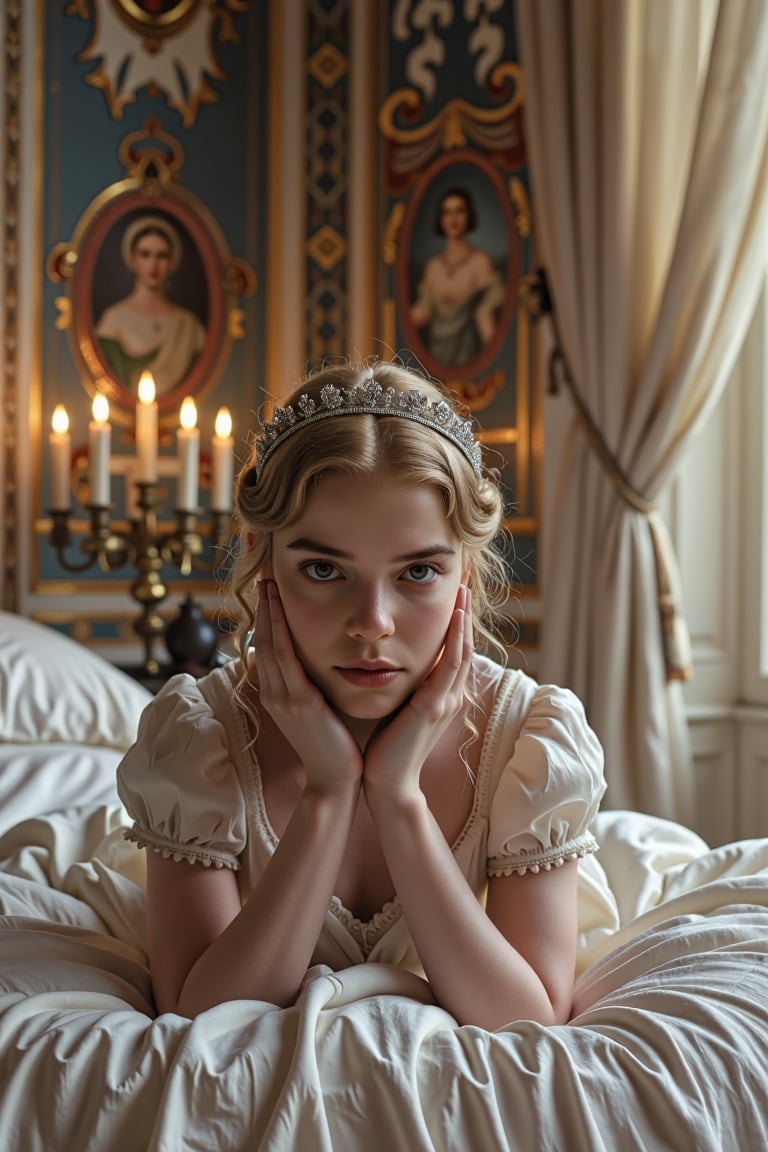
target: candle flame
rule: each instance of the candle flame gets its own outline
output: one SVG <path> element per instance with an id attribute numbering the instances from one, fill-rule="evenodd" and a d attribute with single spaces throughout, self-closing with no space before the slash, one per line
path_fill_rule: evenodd
<path id="1" fill-rule="evenodd" d="M 138 397 L 140 402 L 146 404 L 150 404 L 155 401 L 156 393 L 156 388 L 153 376 L 148 370 L 144 370 L 141 375 L 138 386 Z"/>
<path id="2" fill-rule="evenodd" d="M 53 432 L 59 434 L 66 433 L 69 428 L 69 419 L 68 414 L 64 405 L 60 404 L 55 407 L 52 416 L 52 428 Z"/>
<path id="3" fill-rule="evenodd" d="M 180 423 L 183 428 L 189 430 L 195 428 L 197 421 L 197 412 L 195 403 L 192 397 L 186 397 L 182 403 L 180 411 Z"/>
<path id="4" fill-rule="evenodd" d="M 94 421 L 100 424 L 106 424 L 109 418 L 109 404 L 106 397 L 102 393 L 98 393 L 93 397 L 92 408 L 92 413 Z"/>
<path id="5" fill-rule="evenodd" d="M 215 433 L 218 438 L 228 438 L 232 431 L 232 419 L 231 414 L 228 408 L 222 407 L 218 412 L 215 421 Z"/>

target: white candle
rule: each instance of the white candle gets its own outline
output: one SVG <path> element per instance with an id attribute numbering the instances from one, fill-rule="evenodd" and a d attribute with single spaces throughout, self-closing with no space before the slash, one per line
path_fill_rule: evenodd
<path id="1" fill-rule="evenodd" d="M 110 502 L 110 465 L 111 427 L 108 421 L 109 415 L 109 405 L 105 396 L 98 392 L 92 403 L 92 419 L 89 423 L 89 497 L 91 505 L 108 506 Z"/>
<path id="2" fill-rule="evenodd" d="M 222 407 L 216 415 L 214 435 L 212 439 L 212 489 L 211 506 L 213 511 L 228 511 L 232 509 L 233 491 L 233 454 L 232 419 L 228 408 Z"/>
<path id="3" fill-rule="evenodd" d="M 177 497 L 177 506 L 180 510 L 193 511 L 198 507 L 199 451 L 199 430 L 196 426 L 197 414 L 195 403 L 191 397 L 186 397 L 182 404 L 180 412 L 180 426 L 177 433 L 177 446 L 179 465 L 179 483 Z"/>
<path id="4" fill-rule="evenodd" d="M 52 508 L 57 511 L 70 509 L 71 444 L 68 413 L 62 404 L 56 406 L 52 415 L 52 429 L 49 435 L 49 444 L 51 459 Z"/>
<path id="5" fill-rule="evenodd" d="M 156 392 L 154 380 L 151 373 L 145 370 L 140 377 L 138 388 L 138 403 L 136 407 L 136 419 L 137 481 L 156 482 L 157 478 L 158 422 L 158 408 L 155 398 Z"/>

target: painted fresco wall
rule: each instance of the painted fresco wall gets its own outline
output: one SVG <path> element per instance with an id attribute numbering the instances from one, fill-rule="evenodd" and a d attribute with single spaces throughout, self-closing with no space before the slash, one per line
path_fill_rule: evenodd
<path id="1" fill-rule="evenodd" d="M 522 118 L 524 86 L 517 55 L 512 5 L 491 1 L 468 4 L 445 0 L 392 0 L 368 5 L 334 3 L 306 5 L 306 262 L 306 361 L 311 365 L 348 351 L 349 316 L 355 291 L 350 265 L 355 248 L 368 237 L 350 232 L 349 223 L 355 193 L 353 127 L 356 96 L 351 79 L 355 64 L 369 73 L 374 90 L 367 138 L 374 145 L 366 163 L 375 165 L 374 208 L 367 220 L 376 236 L 371 294 L 375 309 L 373 336 L 366 351 L 384 358 L 400 356 L 447 383 L 481 423 L 485 442 L 504 483 L 515 542 L 512 563 L 515 586 L 528 595 L 535 593 L 541 439 L 531 324 L 520 290 L 534 269 L 534 245 Z M 440 203 L 457 204 L 471 221 L 470 248 L 451 244 L 439 222 Z M 356 18 L 365 20 L 369 54 L 365 62 L 350 59 L 351 28 Z"/>
<path id="2" fill-rule="evenodd" d="M 66 560 L 77 563 L 89 524 L 88 425 L 95 392 L 108 396 L 112 428 L 112 524 L 124 522 L 132 485 L 136 380 L 102 337 L 101 320 L 133 287 L 124 249 L 138 218 L 157 215 L 175 230 L 180 255 L 167 294 L 203 328 L 194 359 L 159 388 L 161 523 L 174 528 L 176 439 L 181 401 L 189 394 L 197 401 L 202 451 L 199 502 L 206 514 L 211 502 L 209 463 L 214 415 L 224 405 L 232 411 L 236 457 L 264 397 L 279 398 L 305 368 L 344 354 L 400 356 L 445 381 L 471 409 L 505 485 L 513 543 L 513 601 L 524 606 L 522 648 L 535 646 L 541 438 L 531 326 L 519 292 L 536 263 L 522 119 L 524 87 L 517 57 L 512 5 L 495 0 L 132 0 L 38 0 L 35 23 L 10 2 L 5 31 L 26 38 L 26 63 L 20 70 L 27 179 L 20 208 L 32 221 L 24 257 L 30 273 L 17 339 L 28 349 L 7 372 L 20 404 L 28 404 L 28 469 L 9 437 L 5 471 L 23 479 L 4 523 L 4 604 L 62 627 L 94 645 L 133 644 L 129 569 L 68 571 L 50 545 L 52 468 L 47 440 L 53 408 L 65 404 L 72 424 L 71 541 Z M 166 572 L 171 591 L 162 609 L 172 613 L 187 589 L 215 608 L 217 580 L 203 569 L 182 577 L 172 565 Z M 472 256 L 462 264 L 439 216 L 448 192 L 448 206 L 459 210 Z M 14 390 L 5 387 L 6 412 L 13 407 Z M 5 119 L 5 151 L 13 148 Z M 209 546 L 199 563 L 214 561 Z M 36 60 L 28 38 L 41 46 Z"/>
<path id="3" fill-rule="evenodd" d="M 540 451 L 540 416 L 536 397 L 532 321 L 524 305 L 526 280 L 534 271 L 533 229 L 523 126 L 524 83 L 516 46 L 513 5 L 494 2 L 428 4 L 413 1 L 389 3 L 381 39 L 387 46 L 386 81 L 377 117 L 380 142 L 380 215 L 379 316 L 383 346 L 412 360 L 448 384 L 482 426 L 488 461 L 499 470 L 506 494 L 509 526 L 515 540 L 510 558 L 513 588 L 528 597 L 536 592 Z"/>
<path id="4" fill-rule="evenodd" d="M 81 639 L 125 632 L 126 613 L 99 609 L 99 598 L 126 587 L 135 574 L 127 563 L 105 572 L 97 565 L 75 573 L 90 557 L 81 550 L 89 519 L 88 427 L 93 397 L 99 392 L 110 402 L 112 525 L 120 531 L 128 514 L 135 517 L 135 419 L 139 368 L 154 369 L 158 410 L 160 521 L 170 532 L 177 503 L 177 434 L 181 402 L 190 395 L 197 404 L 201 454 L 198 499 L 206 531 L 214 416 L 222 406 L 232 413 L 235 458 L 242 450 L 252 411 L 260 406 L 260 369 L 264 336 L 261 297 L 264 255 L 266 122 L 265 117 L 266 6 L 233 0 L 222 3 L 85 0 L 44 5 L 39 172 L 41 237 L 38 392 L 30 402 L 39 408 L 39 441 L 31 450 L 41 460 L 31 572 L 32 587 L 42 596 L 89 594 L 89 609 L 53 612 L 64 625 L 69 615 Z M 164 326 L 169 348 L 119 318 L 122 304 L 138 282 L 129 242 L 152 222 L 170 229 L 177 248 L 163 293 L 176 314 Z M 71 543 L 59 559 L 49 540 L 52 481 L 48 434 L 53 408 L 64 403 L 71 422 Z M 170 568 L 174 593 L 210 589 L 214 550 L 208 546 L 187 578 Z M 131 355 L 130 341 L 160 350 L 155 356 Z M 117 548 L 107 564 L 121 559 Z"/>

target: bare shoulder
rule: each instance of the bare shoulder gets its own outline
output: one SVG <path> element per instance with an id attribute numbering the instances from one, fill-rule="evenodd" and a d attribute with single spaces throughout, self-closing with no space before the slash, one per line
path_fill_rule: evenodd
<path id="1" fill-rule="evenodd" d="M 489 254 L 484 249 L 475 249 L 471 259 L 471 267 L 474 274 L 478 277 L 490 278 L 494 273 L 494 267 L 493 262 Z"/>
<path id="2" fill-rule="evenodd" d="M 102 313 L 98 321 L 96 328 L 96 336 L 115 337 L 119 334 L 119 325 L 116 307 L 113 305 L 106 308 Z"/>

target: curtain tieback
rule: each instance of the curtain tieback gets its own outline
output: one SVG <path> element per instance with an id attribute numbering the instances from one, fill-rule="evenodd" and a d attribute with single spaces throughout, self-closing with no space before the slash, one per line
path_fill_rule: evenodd
<path id="1" fill-rule="evenodd" d="M 568 389 L 583 431 L 612 485 L 627 505 L 645 517 L 650 531 L 657 581 L 657 596 L 666 679 L 687 681 L 693 677 L 693 664 L 690 637 L 682 605 L 682 591 L 678 567 L 671 539 L 662 517 L 655 504 L 637 492 L 603 437 L 579 391 L 563 348 L 556 317 L 547 285 L 545 272 L 542 268 L 538 274 L 541 279 L 538 291 L 539 315 L 549 312 L 553 328 L 554 346 L 549 358 L 549 392 L 556 395 L 562 382 Z"/>

